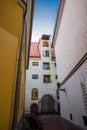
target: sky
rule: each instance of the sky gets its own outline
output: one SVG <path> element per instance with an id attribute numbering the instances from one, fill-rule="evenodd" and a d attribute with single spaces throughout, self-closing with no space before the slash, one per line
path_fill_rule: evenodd
<path id="1" fill-rule="evenodd" d="M 31 41 L 34 42 L 38 42 L 42 35 L 43 34 L 51 35 L 51 39 L 53 36 L 54 29 L 56 17 L 57 16 L 58 4 L 59 0 L 35 0 L 34 10 L 33 25 L 32 32 L 32 36 Z"/>

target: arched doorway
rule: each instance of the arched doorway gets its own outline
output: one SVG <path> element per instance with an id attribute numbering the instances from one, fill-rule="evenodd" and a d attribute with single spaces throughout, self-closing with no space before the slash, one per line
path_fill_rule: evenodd
<path id="1" fill-rule="evenodd" d="M 36 114 L 38 111 L 38 107 L 37 103 L 33 103 L 32 105 L 31 103 L 30 112 L 32 114 Z"/>
<path id="2" fill-rule="evenodd" d="M 41 100 L 41 112 L 44 113 L 51 113 L 55 112 L 54 103 L 55 102 L 53 98 L 50 94 L 47 94 L 43 96 Z"/>

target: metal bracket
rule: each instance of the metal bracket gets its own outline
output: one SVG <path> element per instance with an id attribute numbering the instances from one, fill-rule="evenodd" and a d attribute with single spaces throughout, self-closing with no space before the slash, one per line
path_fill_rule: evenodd
<path id="1" fill-rule="evenodd" d="M 57 90 L 61 91 L 65 92 L 65 88 L 63 89 L 59 89 Z"/>

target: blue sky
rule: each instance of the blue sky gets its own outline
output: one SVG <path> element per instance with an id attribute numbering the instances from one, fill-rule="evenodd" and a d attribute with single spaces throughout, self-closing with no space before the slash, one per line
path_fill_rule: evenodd
<path id="1" fill-rule="evenodd" d="M 58 1 L 60 0 L 35 0 L 34 11 L 33 26 L 32 33 L 32 37 L 31 41 L 38 42 L 39 40 L 40 37 L 41 39 L 42 34 L 47 34 L 53 36 L 54 27 L 57 13 L 58 5 Z"/>

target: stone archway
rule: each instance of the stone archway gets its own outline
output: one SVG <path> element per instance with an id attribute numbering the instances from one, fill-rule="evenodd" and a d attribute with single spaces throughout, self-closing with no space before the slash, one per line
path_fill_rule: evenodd
<path id="1" fill-rule="evenodd" d="M 47 94 L 43 96 L 41 100 L 41 112 L 44 113 L 54 113 L 55 111 L 54 104 L 55 102 L 53 98 L 50 94 Z"/>

